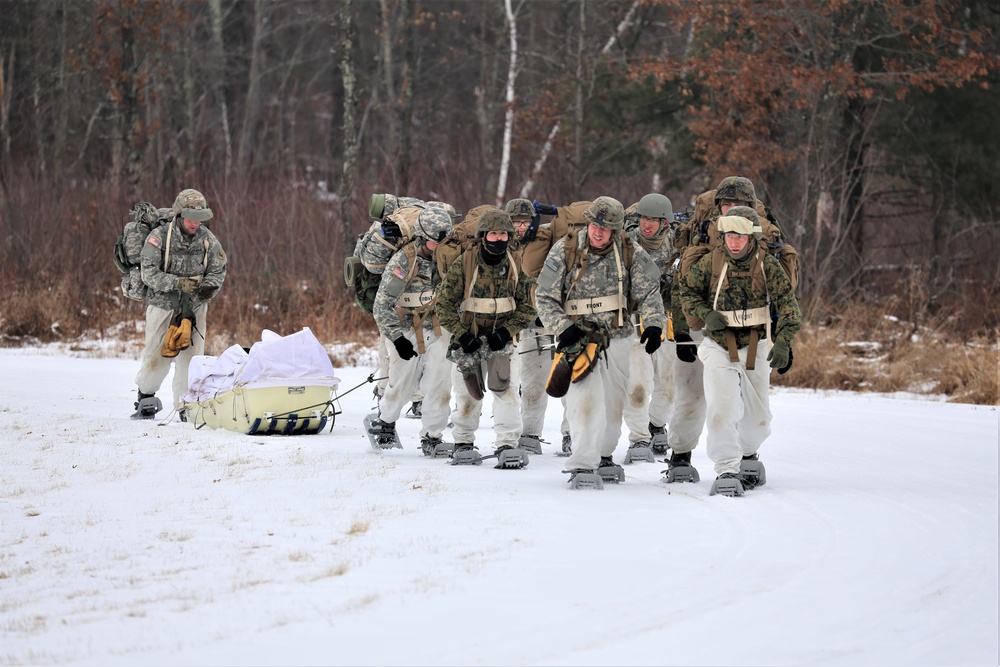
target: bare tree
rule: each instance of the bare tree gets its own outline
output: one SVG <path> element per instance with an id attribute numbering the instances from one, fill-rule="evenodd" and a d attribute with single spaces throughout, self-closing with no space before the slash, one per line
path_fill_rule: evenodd
<path id="1" fill-rule="evenodd" d="M 354 64 L 354 49 L 355 31 L 353 17 L 353 0 L 342 0 L 340 11 L 340 32 L 341 38 L 340 61 L 344 93 L 343 102 L 343 165 L 340 192 L 340 205 L 341 237 L 345 244 L 351 236 L 351 206 L 357 170 L 358 153 L 356 108 L 357 104 L 356 83 Z"/>

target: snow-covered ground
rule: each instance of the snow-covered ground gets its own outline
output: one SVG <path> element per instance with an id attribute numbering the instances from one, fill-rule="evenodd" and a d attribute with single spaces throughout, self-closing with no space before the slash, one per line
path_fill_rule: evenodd
<path id="1" fill-rule="evenodd" d="M 998 664 L 998 409 L 899 397 L 776 390 L 773 395 L 774 433 L 761 451 L 769 483 L 739 499 L 708 495 L 713 471 L 702 446 L 693 454 L 702 484 L 665 485 L 659 463 L 627 466 L 625 483 L 598 491 L 569 491 L 552 443 L 523 470 L 495 470 L 491 465 L 456 467 L 420 456 L 417 421 L 399 420 L 405 449 L 374 453 L 360 427 L 373 402 L 367 385 L 343 398 L 334 428 L 308 437 L 255 437 L 172 422 L 130 422 L 137 361 L 75 357 L 30 350 L 0 351 L 0 664 L 540 664 L 547 665 L 732 664 L 914 665 Z M 337 368 L 342 391 L 364 381 L 371 368 Z M 557 444 L 560 409 L 550 405 L 544 437 Z M 485 419 L 477 442 L 488 451 L 493 440 Z M 160 395 L 169 403 L 169 377 Z"/>

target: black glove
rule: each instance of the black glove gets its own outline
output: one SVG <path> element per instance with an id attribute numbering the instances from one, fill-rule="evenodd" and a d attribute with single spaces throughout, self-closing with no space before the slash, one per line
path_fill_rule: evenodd
<path id="1" fill-rule="evenodd" d="M 676 355 L 681 362 L 688 363 L 694 363 L 697 358 L 697 347 L 693 344 L 693 340 L 689 334 L 681 333 L 675 333 Z"/>
<path id="2" fill-rule="evenodd" d="M 402 233 L 398 224 L 390 221 L 384 221 L 382 225 L 382 236 L 391 243 L 394 243 L 401 238 Z"/>
<path id="3" fill-rule="evenodd" d="M 395 348 L 399 356 L 403 360 L 409 360 L 418 355 L 412 343 L 404 336 L 400 336 L 400 337 L 392 341 Z"/>
<path id="4" fill-rule="evenodd" d="M 488 335 L 487 342 L 491 351 L 501 351 L 512 339 L 511 335 L 506 328 L 500 327 Z"/>
<path id="5" fill-rule="evenodd" d="M 551 215 L 557 215 L 557 207 L 554 205 L 546 204 L 542 204 L 535 200 L 534 199 L 533 204 L 535 210 L 538 214 Z"/>
<path id="6" fill-rule="evenodd" d="M 482 344 L 482 340 L 469 331 L 468 331 L 458 338 L 458 342 L 463 351 L 468 354 L 473 353 L 480 348 Z"/>
<path id="7" fill-rule="evenodd" d="M 640 342 L 645 344 L 645 350 L 648 354 L 652 354 L 661 346 L 662 340 L 662 328 L 655 326 L 651 326 L 645 328 L 640 338 Z"/>
<path id="8" fill-rule="evenodd" d="M 541 317 L 536 317 L 534 321 L 534 326 L 540 328 L 544 327 L 544 325 L 540 318 Z"/>
<path id="9" fill-rule="evenodd" d="M 197 297 L 203 301 L 207 301 L 214 297 L 218 290 L 218 287 L 205 285 L 199 288 L 197 292 Z"/>
<path id="10" fill-rule="evenodd" d="M 201 279 L 198 277 L 182 277 L 178 279 L 178 290 L 185 294 L 191 294 L 197 289 Z"/>
<path id="11" fill-rule="evenodd" d="M 572 325 L 559 334 L 557 349 L 560 350 L 573 345 L 583 339 L 586 335 L 582 329 L 573 323 Z"/>

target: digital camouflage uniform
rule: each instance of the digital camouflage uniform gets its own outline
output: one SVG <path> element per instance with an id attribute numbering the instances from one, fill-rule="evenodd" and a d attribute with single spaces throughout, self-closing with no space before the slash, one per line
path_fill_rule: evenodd
<path id="1" fill-rule="evenodd" d="M 188 389 L 188 367 L 193 356 L 204 354 L 207 307 L 208 302 L 216 296 L 226 277 L 227 257 L 220 243 L 204 223 L 190 236 L 183 231 L 182 220 L 183 216 L 196 216 L 189 219 L 208 220 L 212 214 L 201 194 L 193 190 L 184 190 L 178 196 L 173 208 L 173 220 L 154 229 L 145 240 L 140 255 L 142 280 L 147 285 L 145 345 L 139 371 L 135 380 L 140 394 L 154 395 L 170 371 L 171 362 L 175 362 L 172 386 L 174 407 L 180 411 L 183 407 L 182 399 Z M 194 317 L 190 346 L 172 358 L 160 356 L 162 345 L 174 315 L 181 311 L 193 313 Z M 185 296 L 180 292 L 178 284 L 181 277 L 200 279 L 196 292 Z"/>
<path id="2" fill-rule="evenodd" d="M 705 332 L 705 337 L 698 347 L 698 356 L 704 367 L 704 386 L 707 415 L 707 450 L 718 474 L 739 473 L 741 458 L 755 454 L 770 432 L 771 415 L 769 404 L 768 325 L 733 328 L 739 361 L 730 361 L 725 330 Z M 716 287 L 713 283 L 713 255 L 719 252 L 728 265 L 728 275 L 719 294 L 715 310 L 745 313 L 757 308 L 767 308 L 769 292 L 772 312 L 778 313 L 774 342 L 783 341 L 790 346 L 800 327 L 800 313 L 798 303 L 788 277 L 778 260 L 763 250 L 762 243 L 751 235 L 743 259 L 734 259 L 724 245 L 701 258 L 680 281 L 677 291 L 685 314 L 704 318 L 713 308 Z M 752 370 L 746 369 L 752 329 L 757 329 L 759 340 Z M 762 284 L 755 286 L 753 272 L 759 273 L 758 252 L 762 254 L 766 291 Z M 734 272 L 748 275 L 733 276 Z"/>
<path id="3" fill-rule="evenodd" d="M 499 262 L 491 265 L 484 260 L 483 236 L 490 230 L 507 231 L 511 241 L 516 234 L 509 218 L 503 211 L 492 209 L 480 215 L 477 232 L 480 237 L 475 246 L 461 255 L 452 263 L 439 290 L 438 302 L 440 323 L 453 334 L 447 357 L 455 364 L 452 380 L 457 402 L 456 412 L 452 416 L 453 426 L 452 433 L 456 443 L 474 443 L 484 401 L 475 399 L 467 390 L 464 378 L 474 373 L 485 362 L 489 365 L 495 357 L 505 357 L 510 370 L 509 381 L 503 391 L 493 391 L 493 415 L 496 446 L 516 446 L 521 430 L 518 365 L 511 358 L 515 351 L 513 342 L 524 327 L 535 319 L 535 310 L 530 297 L 531 280 L 511 261 L 513 257 L 506 250 Z M 510 335 L 507 343 L 501 350 L 492 350 L 487 343 L 487 336 L 502 327 Z M 467 332 L 480 338 L 481 344 L 474 352 L 466 353 L 457 342 Z M 471 260 L 477 263 L 475 282 L 466 302 L 467 273 L 466 263 Z"/>
<path id="4" fill-rule="evenodd" d="M 583 214 L 587 222 L 613 230 L 610 243 L 602 249 L 590 249 L 587 228 L 555 243 L 537 280 L 536 305 L 541 320 L 557 337 L 574 324 L 600 332 L 605 336 L 606 347 L 592 371 L 578 382 L 570 384 L 566 397 L 566 407 L 574 451 L 566 463 L 567 470 L 597 470 L 602 457 L 611 457 L 618 443 L 626 394 L 628 390 L 629 350 L 634 333 L 628 310 L 638 313 L 647 327 L 665 327 L 665 315 L 659 289 L 659 272 L 646 252 L 625 239 L 622 234 L 624 212 L 620 203 L 609 197 L 598 197 Z M 618 310 L 603 310 L 603 305 L 592 306 L 593 312 L 570 316 L 566 309 L 586 309 L 585 303 L 604 304 L 619 301 L 619 288 L 629 305 L 622 318 Z M 577 266 L 566 268 L 566 242 L 575 243 Z M 626 244 L 632 247 L 632 260 L 627 267 L 624 260 Z M 618 269 L 619 261 L 623 267 L 621 276 Z"/>
<path id="5" fill-rule="evenodd" d="M 424 390 L 421 437 L 440 438 L 447 425 L 451 392 L 449 369 L 445 356 L 450 337 L 448 331 L 438 324 L 435 309 L 431 304 L 441 280 L 433 257 L 424 246 L 428 238 L 419 234 L 416 239 L 393 254 L 385 268 L 374 303 L 373 314 L 381 336 L 385 339 L 388 358 L 388 380 L 379 402 L 379 418 L 385 423 L 395 423 L 407 402 L 420 386 Z M 419 354 L 411 359 L 402 359 L 393 342 L 402 337 L 407 338 Z M 438 209 L 431 213 L 429 208 L 422 213 L 420 218 L 442 216 L 448 221 L 437 220 L 437 224 L 451 226 L 449 215 Z M 415 314 L 421 321 L 417 329 L 413 328 Z"/>

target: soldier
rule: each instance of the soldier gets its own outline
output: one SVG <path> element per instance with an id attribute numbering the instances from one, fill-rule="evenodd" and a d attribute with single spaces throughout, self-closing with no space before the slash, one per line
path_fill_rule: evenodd
<path id="1" fill-rule="evenodd" d="M 208 302 L 216 296 L 225 279 L 227 267 L 227 257 L 218 239 L 203 223 L 214 217 L 202 193 L 192 189 L 185 189 L 179 193 L 171 209 L 172 219 L 156 228 L 147 236 L 141 252 L 141 278 L 147 286 L 145 346 L 136 380 L 138 395 L 132 419 L 152 419 L 163 405 L 155 395 L 175 362 L 172 386 L 174 406 L 183 422 L 187 420 L 182 398 L 188 389 L 188 367 L 193 356 L 204 354 L 207 308 Z"/>
<path id="2" fill-rule="evenodd" d="M 620 480 L 624 475 L 611 459 L 621 432 L 622 417 L 628 382 L 629 349 L 633 332 L 631 317 L 633 310 L 641 316 L 645 326 L 641 339 L 647 353 L 652 354 L 659 348 L 665 321 L 663 305 L 659 292 L 659 272 L 647 253 L 623 234 L 624 209 L 618 200 L 603 196 L 593 201 L 584 213 L 586 229 L 557 241 L 549 253 L 539 278 L 536 294 L 537 308 L 542 321 L 557 337 L 559 355 L 553 366 L 549 382 L 550 395 L 565 392 L 573 449 L 566 466 L 572 488 L 601 488 L 603 476 Z"/>
<path id="3" fill-rule="evenodd" d="M 425 453 L 435 451 L 443 444 L 441 436 L 448 421 L 450 397 L 450 380 L 445 355 L 450 338 L 448 332 L 440 326 L 436 312 L 434 297 L 441 280 L 432 254 L 439 242 L 452 232 L 452 218 L 443 208 L 427 208 L 420 212 L 414 227 L 415 239 L 394 253 L 385 268 L 374 304 L 373 313 L 380 334 L 387 340 L 388 366 L 388 380 L 383 394 L 378 402 L 378 414 L 366 418 L 373 446 L 377 448 L 401 447 L 395 425 L 406 403 L 422 382 L 425 395 L 421 412 L 421 446 Z"/>
<path id="4" fill-rule="evenodd" d="M 630 350 L 630 382 L 624 416 L 626 425 L 629 429 L 630 449 L 624 462 L 630 463 L 636 460 L 654 461 L 653 455 L 666 453 L 667 438 L 665 427 L 673 407 L 674 397 L 673 370 L 675 358 L 672 341 L 651 355 L 646 354 L 641 344 L 635 339 Z M 651 193 L 642 197 L 634 208 L 636 224 L 628 233 L 631 239 L 645 250 L 658 268 L 660 292 L 665 305 L 670 302 L 670 282 L 673 262 L 676 256 L 669 233 L 670 224 L 673 220 L 673 209 L 669 198 L 659 193 Z"/>
<path id="5" fill-rule="evenodd" d="M 784 373 L 790 366 L 792 342 L 800 327 L 800 311 L 790 280 L 781 265 L 754 234 L 761 226 L 755 211 L 748 207 L 732 207 L 718 220 L 717 225 L 724 244 L 701 258 L 680 281 L 678 292 L 685 315 L 703 320 L 706 333 L 698 348 L 698 356 L 704 367 L 704 381 L 708 428 L 707 449 L 718 475 L 711 494 L 739 495 L 765 482 L 763 465 L 759 461 L 757 451 L 770 432 L 769 387 L 770 367 Z M 769 346 L 772 306 L 777 315 L 773 347 Z"/>
<path id="6" fill-rule="evenodd" d="M 458 406 L 453 416 L 454 463 L 475 463 L 479 457 L 472 449 L 481 414 L 485 387 L 492 391 L 496 454 L 499 460 L 498 468 L 520 468 L 528 462 L 524 450 L 505 452 L 516 448 L 521 431 L 518 368 L 511 358 L 514 353 L 513 341 L 523 328 L 534 320 L 535 312 L 529 294 L 531 282 L 523 273 L 508 246 L 515 232 L 509 214 L 493 207 L 480 214 L 476 228 L 476 241 L 452 263 L 439 290 L 438 311 L 441 324 L 453 335 L 447 358 L 455 364 L 452 375 Z"/>

